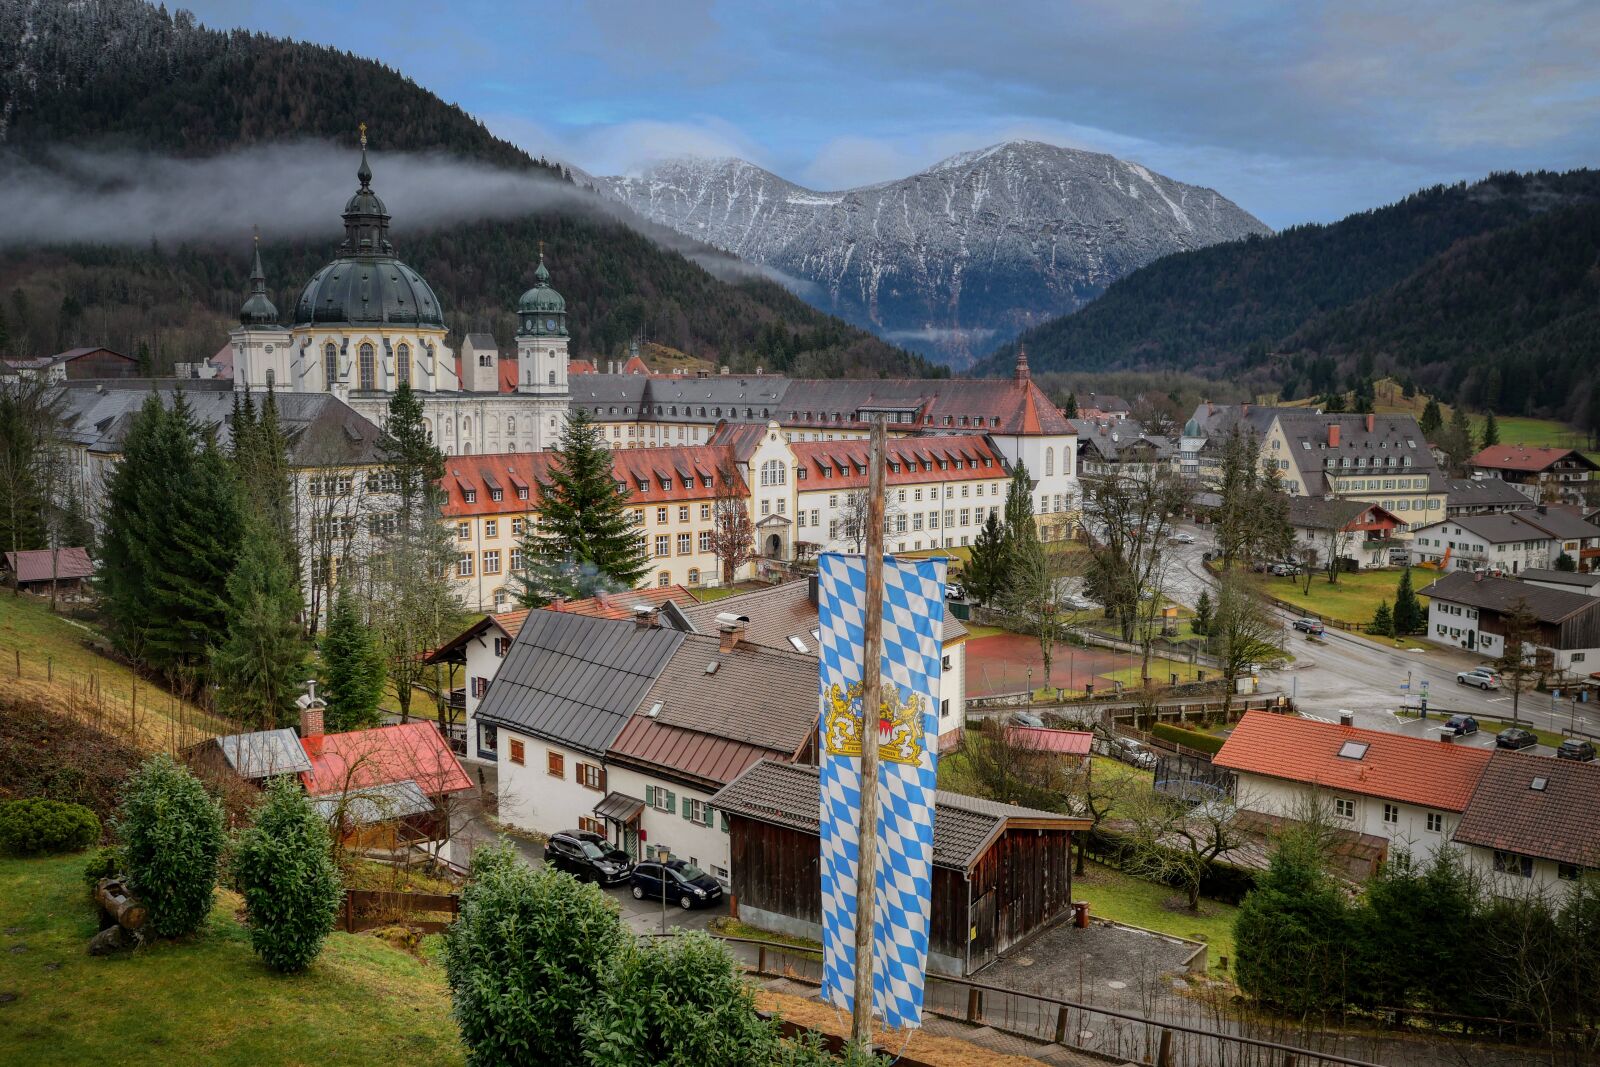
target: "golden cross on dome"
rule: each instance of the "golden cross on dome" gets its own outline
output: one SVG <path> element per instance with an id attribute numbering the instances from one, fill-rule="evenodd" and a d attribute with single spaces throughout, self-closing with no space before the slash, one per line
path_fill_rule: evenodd
<path id="1" fill-rule="evenodd" d="M 538 249 L 541 260 L 543 258 L 544 248 L 544 243 L 542 239 L 538 241 Z"/>
<path id="2" fill-rule="evenodd" d="M 256 245 L 259 245 L 259 225 L 253 225 L 253 240 Z"/>
<path id="3" fill-rule="evenodd" d="M 367 147 L 367 139 L 366 137 L 367 125 L 364 121 L 359 124 L 358 128 L 360 137 L 360 144 L 363 149 Z"/>

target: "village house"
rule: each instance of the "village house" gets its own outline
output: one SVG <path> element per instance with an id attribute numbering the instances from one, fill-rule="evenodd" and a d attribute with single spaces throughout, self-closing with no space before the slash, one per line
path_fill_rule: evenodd
<path id="1" fill-rule="evenodd" d="M 1410 547 L 1412 562 L 1434 565 L 1445 571 L 1486 571 L 1516 574 L 1526 568 L 1548 568 L 1553 561 L 1553 540 L 1548 532 L 1533 523 L 1525 512 L 1504 512 L 1493 514 L 1459 516 L 1416 528 Z"/>
<path id="2" fill-rule="evenodd" d="M 1579 593 L 1593 597 L 1600 597 L 1600 574 L 1562 570 L 1529 568 L 1522 571 L 1518 577 L 1527 584 Z"/>
<path id="3" fill-rule="evenodd" d="M 1469 860 L 1487 880 L 1490 890 L 1502 896 L 1519 897 L 1532 893 L 1556 893 L 1600 869 L 1600 764 L 1555 759 L 1502 749 L 1493 753 L 1477 782 L 1453 837 L 1457 844 L 1465 846 Z"/>
<path id="4" fill-rule="evenodd" d="M 1307 412 L 1305 408 L 1202 402 L 1183 426 L 1178 442 L 1179 471 L 1188 482 L 1205 489 L 1214 488 L 1221 475 L 1221 456 L 1228 437 L 1236 430 L 1242 434 L 1263 438 L 1278 414 L 1298 415 Z"/>
<path id="5" fill-rule="evenodd" d="M 1391 565 L 1391 552 L 1395 546 L 1395 531 L 1404 525 L 1402 520 L 1378 505 L 1366 501 L 1311 497 L 1292 497 L 1289 501 L 1289 520 L 1299 557 L 1313 565 L 1327 566 L 1331 556 L 1350 561 L 1357 568 L 1381 568 Z"/>
<path id="6" fill-rule="evenodd" d="M 1213 760 L 1214 766 L 1232 771 L 1237 777 L 1236 796 L 1243 809 L 1276 819 L 1305 820 L 1320 805 L 1332 826 L 1383 846 L 1385 851 L 1400 848 L 1422 857 L 1450 840 L 1490 754 L 1489 750 L 1442 744 L 1436 740 L 1251 710 L 1244 715 Z"/>
<path id="7" fill-rule="evenodd" d="M 735 615 L 743 621 L 743 639 L 753 644 L 816 656 L 819 648 L 818 587 L 815 577 L 787 582 L 705 603 L 675 602 L 661 613 L 664 624 L 703 634 L 717 634 L 722 616 Z M 938 750 L 943 752 L 959 746 L 964 732 L 967 629 L 946 604 L 940 624 L 942 674 L 938 718 Z"/>
<path id="8" fill-rule="evenodd" d="M 941 791 L 937 793 L 934 823 L 928 970 L 938 974 L 966 977 L 995 960 L 999 955 L 1071 913 L 1073 833 L 1088 831 L 1087 820 Z M 738 919 L 760 928 L 819 941 L 821 937 L 820 828 L 819 775 L 816 767 L 761 759 L 711 798 L 712 805 L 728 817 L 732 860 L 731 895 Z"/>
<path id="9" fill-rule="evenodd" d="M 1437 644 L 1463 649 L 1491 658 L 1502 656 L 1513 615 L 1526 610 L 1531 620 L 1528 657 L 1542 669 L 1586 675 L 1600 665 L 1600 598 L 1513 579 L 1458 571 L 1447 575 L 1417 592 L 1429 599 L 1427 638 Z"/>
<path id="10" fill-rule="evenodd" d="M 1442 480 L 1415 418 L 1409 415 L 1325 414 L 1302 410 L 1274 415 L 1261 441 L 1262 468 L 1276 468 L 1288 495 L 1299 497 L 1331 497 L 1375 503 L 1402 521 L 1393 534 L 1406 539 L 1410 530 L 1445 517 L 1445 497 Z"/>
<path id="11" fill-rule="evenodd" d="M 712 794 L 760 759 L 795 761 L 813 759 L 818 706 L 818 663 L 814 656 L 756 645 L 743 639 L 743 623 L 737 616 L 725 615 L 716 634 L 702 635 L 663 625 L 659 613 L 646 608 L 632 620 L 603 619 L 538 609 L 527 616 L 475 712 L 478 733 L 492 729 L 499 784 L 499 816 L 511 825 L 543 833 L 575 828 L 600 832 L 637 859 L 665 849 L 726 880 L 730 869 L 725 824 L 711 802 Z"/>
<path id="12" fill-rule="evenodd" d="M 1077 456 L 1080 476 L 1119 474 L 1141 480 L 1152 478 L 1160 471 L 1179 471 L 1179 450 L 1169 437 L 1148 434 L 1140 423 L 1126 417 L 1095 417 L 1069 420 L 1077 434 Z"/>
<path id="13" fill-rule="evenodd" d="M 52 590 L 63 593 L 77 590 L 94 575 L 94 566 L 84 547 L 63 547 L 55 549 L 41 549 L 4 552 L 3 568 L 13 586 L 20 590 L 47 594 Z"/>
<path id="14" fill-rule="evenodd" d="M 1583 503 L 1583 491 L 1591 476 L 1600 466 L 1578 450 L 1558 447 L 1529 447 L 1518 444 L 1489 446 L 1477 453 L 1471 461 L 1474 472 L 1482 477 L 1499 479 L 1512 485 L 1529 499 L 1537 503 Z"/>
<path id="15" fill-rule="evenodd" d="M 1501 479 L 1488 477 L 1475 477 L 1460 479 L 1444 479 L 1443 484 L 1446 495 L 1446 517 L 1488 514 L 1525 509 L 1529 505 L 1528 497 L 1512 484 Z"/>

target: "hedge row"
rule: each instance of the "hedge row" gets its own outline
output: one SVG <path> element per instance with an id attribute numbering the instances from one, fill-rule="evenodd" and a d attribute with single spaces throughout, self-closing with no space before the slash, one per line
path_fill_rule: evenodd
<path id="1" fill-rule="evenodd" d="M 1219 862 L 1213 862 L 1201 880 L 1200 890 L 1202 895 L 1210 899 L 1237 905 L 1255 888 L 1258 872 Z M 1124 834 L 1100 826 L 1089 833 L 1088 853 L 1098 860 L 1119 869 L 1127 868 L 1133 848 Z"/>
<path id="2" fill-rule="evenodd" d="M 1150 729 L 1153 736 L 1165 741 L 1214 755 L 1223 747 L 1225 740 L 1206 733 L 1191 730 L 1167 723 L 1158 722 Z"/>

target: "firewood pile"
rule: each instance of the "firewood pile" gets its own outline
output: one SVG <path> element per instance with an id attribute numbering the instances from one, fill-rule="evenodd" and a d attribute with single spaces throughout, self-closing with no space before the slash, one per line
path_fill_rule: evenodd
<path id="1" fill-rule="evenodd" d="M 101 929 L 89 943 L 88 949 L 89 955 L 106 955 L 142 944 L 148 938 L 147 929 L 148 911 L 120 878 L 103 878 L 97 884 L 93 897 L 99 908 Z"/>

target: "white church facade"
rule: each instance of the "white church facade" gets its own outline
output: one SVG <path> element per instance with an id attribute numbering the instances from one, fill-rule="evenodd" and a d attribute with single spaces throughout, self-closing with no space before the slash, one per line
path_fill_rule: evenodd
<path id="1" fill-rule="evenodd" d="M 541 251 L 535 284 L 519 299 L 515 367 L 504 366 L 492 335 L 468 334 L 459 354 L 449 349 L 442 307 L 426 279 L 397 258 L 389 238 L 390 214 L 373 189 L 363 133 L 358 188 L 343 211 L 345 237 L 335 258 L 306 282 L 287 325 L 270 299 L 258 250 L 251 275 L 252 290 L 241 309 L 240 324 L 231 331 L 235 390 L 333 394 L 376 424 L 383 425 L 392 396 L 402 383 L 410 386 L 422 403 L 425 421 L 437 444 L 446 455 L 539 451 L 554 447 L 564 427 L 569 401 L 566 302 L 551 286 Z"/>

